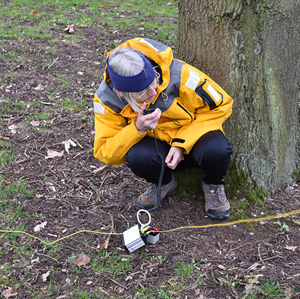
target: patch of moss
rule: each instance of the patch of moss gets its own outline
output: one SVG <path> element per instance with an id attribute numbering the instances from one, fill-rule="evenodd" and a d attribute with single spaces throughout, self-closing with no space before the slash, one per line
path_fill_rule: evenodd
<path id="1" fill-rule="evenodd" d="M 295 170 L 294 170 L 292 174 L 292 177 L 293 181 L 297 182 L 298 181 L 300 180 L 300 173 Z"/>
<path id="2" fill-rule="evenodd" d="M 250 209 L 257 209 L 258 208 L 262 211 L 267 211 L 264 207 L 264 199 L 268 194 L 268 192 L 257 184 L 254 180 L 250 180 L 247 174 L 239 169 L 238 168 L 234 160 L 230 164 L 226 178 L 225 192 L 231 204 L 232 209 L 231 214 L 232 219 L 245 219 L 250 217 Z M 198 168 L 194 168 L 175 173 L 178 182 L 178 186 L 175 193 L 180 196 L 186 194 L 200 197 L 204 197 L 200 187 L 200 180 L 204 175 Z"/>
<path id="3" fill-rule="evenodd" d="M 229 168 L 228 173 L 226 177 L 226 181 L 228 182 L 228 186 L 225 186 L 226 193 L 228 198 L 232 204 L 233 207 L 232 216 L 233 219 L 245 219 L 249 217 L 249 212 L 250 208 L 259 208 L 265 211 L 264 204 L 264 199 L 269 193 L 263 188 L 259 186 L 256 181 L 250 179 L 247 174 L 239 169 L 234 161 L 232 161 Z"/>
<path id="4" fill-rule="evenodd" d="M 190 195 L 197 195 L 202 194 L 202 192 L 200 186 L 200 181 L 203 176 L 204 176 L 200 169 L 198 168 L 191 168 L 193 169 L 188 169 L 178 172 L 175 173 L 176 178 L 178 183 L 176 191 L 176 194 L 181 195 L 187 194 Z"/>

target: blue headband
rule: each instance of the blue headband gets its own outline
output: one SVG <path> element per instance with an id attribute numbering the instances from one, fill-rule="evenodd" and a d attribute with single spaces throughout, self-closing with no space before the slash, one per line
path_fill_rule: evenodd
<path id="1" fill-rule="evenodd" d="M 140 55 L 142 58 L 144 62 L 144 67 L 142 71 L 138 74 L 133 76 L 124 76 L 120 75 L 117 73 L 110 67 L 109 62 L 109 57 L 107 58 L 106 63 L 108 72 L 111 80 L 113 84 L 116 89 L 125 92 L 138 92 L 143 90 L 147 88 L 153 81 L 155 77 L 155 73 L 153 68 L 150 62 L 142 55 Z"/>

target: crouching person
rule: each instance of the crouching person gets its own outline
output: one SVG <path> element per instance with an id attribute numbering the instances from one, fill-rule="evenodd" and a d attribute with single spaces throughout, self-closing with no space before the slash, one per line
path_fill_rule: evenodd
<path id="1" fill-rule="evenodd" d="M 129 40 L 110 52 L 107 57 L 104 78 L 95 95 L 94 101 L 95 123 L 95 132 L 94 155 L 101 161 L 110 165 L 127 163 L 132 172 L 150 183 L 150 187 L 138 197 L 134 204 L 137 209 L 144 209 L 151 211 L 157 208 L 157 190 L 161 167 L 161 160 L 157 154 L 157 150 L 163 156 L 165 167 L 161 190 L 161 200 L 175 190 L 177 183 L 173 172 L 192 167 L 199 167 L 205 175 L 200 183 L 205 196 L 205 209 L 208 216 L 214 219 L 224 219 L 230 216 L 230 205 L 224 190 L 224 178 L 230 163 L 232 148 L 223 132 L 222 124 L 231 115 L 233 100 L 222 88 L 206 75 L 192 66 L 179 60 L 174 59 L 171 48 L 153 40 L 145 38 Z"/>

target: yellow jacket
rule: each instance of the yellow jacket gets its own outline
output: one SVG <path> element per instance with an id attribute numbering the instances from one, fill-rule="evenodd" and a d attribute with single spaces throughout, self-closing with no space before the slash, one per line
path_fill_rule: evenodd
<path id="1" fill-rule="evenodd" d="M 157 95 L 147 107 L 160 108 L 162 113 L 155 132 L 157 138 L 171 145 L 184 148 L 184 154 L 188 154 L 199 138 L 209 131 L 222 130 L 222 123 L 231 115 L 233 100 L 222 88 L 206 75 L 192 66 L 174 58 L 171 48 L 150 39 L 140 39 L 136 38 L 128 41 L 121 45 L 139 50 L 161 68 L 163 82 L 157 89 Z M 125 163 L 125 155 L 132 146 L 146 136 L 153 136 L 153 132 L 149 131 L 140 135 L 135 126 L 137 115 L 127 103 L 122 101 L 113 91 L 113 87 L 106 68 L 104 78 L 97 91 L 94 98 L 95 126 L 94 156 L 103 162 L 112 165 Z"/>

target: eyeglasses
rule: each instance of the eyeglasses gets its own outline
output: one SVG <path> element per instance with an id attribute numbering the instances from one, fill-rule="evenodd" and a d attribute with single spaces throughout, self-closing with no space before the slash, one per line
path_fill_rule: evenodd
<path id="1" fill-rule="evenodd" d="M 140 92 L 134 93 L 134 97 L 137 99 L 140 99 L 152 89 L 155 85 L 159 83 L 160 75 L 157 71 L 153 70 L 155 71 L 155 76 L 154 80 L 147 88 Z"/>

